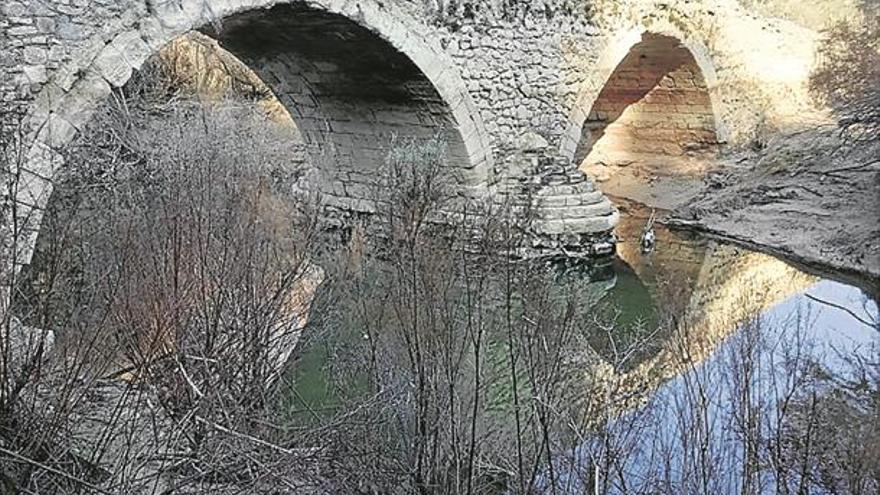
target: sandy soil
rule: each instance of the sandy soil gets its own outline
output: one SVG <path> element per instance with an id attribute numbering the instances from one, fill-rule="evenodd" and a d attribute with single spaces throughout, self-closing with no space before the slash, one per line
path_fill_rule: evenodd
<path id="1" fill-rule="evenodd" d="M 779 138 L 760 151 L 743 152 L 722 158 L 699 173 L 665 174 L 655 166 L 595 166 L 587 171 L 606 193 L 672 211 L 666 223 L 696 229 L 791 260 L 806 268 L 822 272 L 833 271 L 838 278 L 845 278 L 880 296 L 880 142 L 860 146 L 857 151 L 843 153 L 831 138 L 805 134 Z"/>
<path id="2" fill-rule="evenodd" d="M 628 154 L 625 158 L 617 157 L 583 167 L 584 171 L 597 182 L 604 193 L 613 197 L 626 199 L 663 210 L 675 210 L 686 205 L 702 193 L 706 188 L 705 177 L 718 166 L 700 158 L 677 160 L 673 163 L 669 160 L 650 156 Z"/>

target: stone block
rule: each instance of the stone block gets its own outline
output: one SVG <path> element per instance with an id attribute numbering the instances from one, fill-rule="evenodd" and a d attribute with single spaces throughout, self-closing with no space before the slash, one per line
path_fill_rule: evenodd
<path id="1" fill-rule="evenodd" d="M 181 34 L 195 26 L 198 26 L 205 23 L 210 19 L 204 17 L 210 13 L 206 12 L 205 5 L 200 2 L 186 1 L 181 2 L 157 1 L 152 1 L 154 16 L 164 28 Z"/>
<path id="2" fill-rule="evenodd" d="M 7 18 L 14 17 L 26 17 L 29 13 L 29 9 L 24 3 L 17 1 L 12 1 L 4 2 L 0 7 L 0 13 L 4 14 Z"/>
<path id="3" fill-rule="evenodd" d="M 43 125 L 48 118 L 50 114 L 60 103 L 66 96 L 66 92 L 51 81 L 43 85 L 43 89 L 38 94 L 31 105 L 31 109 L 26 119 L 25 123 L 27 127 L 36 131 Z"/>
<path id="4" fill-rule="evenodd" d="M 20 204 L 39 209 L 44 208 L 53 189 L 52 182 L 41 174 L 54 174 L 55 165 L 48 165 L 40 161 L 40 157 L 34 157 L 34 159 L 28 159 L 18 175 L 19 179 L 16 188 L 15 200 Z M 39 174 L 31 171 L 38 170 Z"/>
<path id="5" fill-rule="evenodd" d="M 22 68 L 22 74 L 28 84 L 42 84 L 48 81 L 48 77 L 46 67 L 42 65 L 35 66 L 27 66 Z"/>
<path id="6" fill-rule="evenodd" d="M 595 204 L 584 206 L 569 206 L 562 209 L 562 218 L 567 219 L 590 219 L 599 216 L 606 216 L 611 214 L 613 210 L 613 206 L 608 202 L 601 202 Z"/>
<path id="7" fill-rule="evenodd" d="M 157 17 L 146 17 L 140 21 L 138 29 L 141 38 L 152 52 L 157 51 L 166 45 L 174 36 L 174 30 L 166 26 Z"/>
<path id="8" fill-rule="evenodd" d="M 121 87 L 128 81 L 131 76 L 133 68 L 126 60 L 125 55 L 112 45 L 107 45 L 94 61 L 92 67 L 98 73 L 111 85 L 115 87 Z"/>
<path id="9" fill-rule="evenodd" d="M 12 37 L 17 37 L 33 35 L 37 34 L 39 32 L 35 26 L 31 25 L 17 25 L 12 27 L 11 27 L 6 30 L 7 34 Z"/>
<path id="10" fill-rule="evenodd" d="M 17 319 L 13 317 L 8 327 L 7 356 L 9 360 L 6 366 L 9 382 L 0 384 L 5 389 L 12 386 L 14 381 L 28 373 L 27 367 L 36 362 L 42 363 L 47 361 L 54 346 L 55 336 L 51 330 L 42 329 L 26 326 Z M 29 262 L 31 256 L 27 256 Z"/>
<path id="11" fill-rule="evenodd" d="M 594 187 L 590 181 L 590 188 L 592 192 L 587 193 L 583 193 L 578 196 L 580 200 L 580 205 L 588 205 L 595 204 L 608 201 L 602 192 L 595 190 L 595 185 Z"/>
<path id="12" fill-rule="evenodd" d="M 111 44 L 121 55 L 127 64 L 133 69 L 137 69 L 155 52 L 141 36 L 140 31 L 132 30 L 123 33 L 117 36 Z"/>
<path id="13" fill-rule="evenodd" d="M 571 220 L 565 220 L 564 225 L 564 233 L 569 234 L 598 233 L 602 233 L 607 232 L 614 228 L 618 220 L 619 216 L 616 211 L 610 215 L 599 217 Z"/>
<path id="14" fill-rule="evenodd" d="M 55 31 L 56 25 L 55 19 L 51 17 L 40 17 L 36 19 L 35 24 L 38 30 L 42 33 L 51 33 Z"/>
<path id="15" fill-rule="evenodd" d="M 71 54 L 70 61 L 57 69 L 51 79 L 59 87 L 66 91 L 70 91 L 74 85 L 83 77 L 83 72 L 104 49 L 105 45 L 100 39 L 94 38 L 83 44 L 78 44 L 75 52 Z"/>
<path id="16" fill-rule="evenodd" d="M 55 31 L 59 38 L 66 41 L 77 41 L 85 39 L 87 36 L 84 26 L 72 20 L 69 16 L 64 15 L 57 18 Z"/>
<path id="17" fill-rule="evenodd" d="M 91 117 L 99 104 L 110 94 L 111 90 L 110 86 L 103 76 L 91 70 L 87 70 L 83 76 L 71 89 L 57 107 L 58 114 L 79 130 L 85 125 Z"/>
<path id="18" fill-rule="evenodd" d="M 552 208 L 563 207 L 567 205 L 580 205 L 580 201 L 578 196 L 568 196 L 561 195 L 557 196 L 551 196 L 539 198 L 537 202 L 538 208 Z"/>
<path id="19" fill-rule="evenodd" d="M 49 117 L 37 136 L 38 141 L 54 149 L 60 149 L 67 145 L 72 140 L 78 130 L 69 122 L 57 114 L 53 113 Z"/>
<path id="20" fill-rule="evenodd" d="M 23 54 L 23 59 L 26 64 L 33 65 L 44 65 L 48 60 L 48 49 L 40 46 L 25 46 Z"/>
<path id="21" fill-rule="evenodd" d="M 560 235 L 565 233 L 565 223 L 561 220 L 553 220 L 549 221 L 536 221 L 533 227 L 535 231 L 540 234 L 553 235 Z"/>

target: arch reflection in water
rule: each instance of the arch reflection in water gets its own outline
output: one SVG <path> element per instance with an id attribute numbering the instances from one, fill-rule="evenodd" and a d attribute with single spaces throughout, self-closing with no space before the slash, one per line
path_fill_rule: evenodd
<path id="1" fill-rule="evenodd" d="M 679 285 L 677 294 L 690 294 L 674 329 L 657 354 L 629 370 L 615 370 L 611 365 L 585 371 L 585 381 L 592 390 L 616 395 L 618 401 L 590 412 L 598 417 L 587 440 L 570 452 L 558 455 L 555 478 L 561 493 L 582 493 L 586 486 L 601 483 L 603 493 L 620 493 L 665 487 L 675 493 L 689 493 L 701 486 L 713 493 L 735 493 L 745 488 L 757 493 L 778 493 L 775 483 L 797 483 L 797 475 L 779 480 L 779 473 L 764 472 L 760 466 L 768 466 L 766 447 L 784 429 L 788 436 L 797 425 L 780 411 L 780 403 L 795 404 L 824 393 L 834 393 L 835 383 L 857 382 L 870 389 L 877 386 L 861 375 L 860 363 L 874 363 L 880 351 L 880 318 L 877 301 L 858 288 L 806 274 L 775 258 L 703 240 L 703 258 L 693 279 L 686 278 L 685 263 L 676 264 L 668 252 L 665 259 L 631 259 L 661 310 L 664 306 L 662 287 Z M 624 242 L 620 251 L 623 258 L 633 251 Z M 790 416 L 796 406 L 788 405 Z"/>

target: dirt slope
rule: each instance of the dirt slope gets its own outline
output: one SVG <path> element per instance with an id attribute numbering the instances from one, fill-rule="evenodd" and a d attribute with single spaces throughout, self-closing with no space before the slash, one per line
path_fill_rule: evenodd
<path id="1" fill-rule="evenodd" d="M 728 158 L 727 164 L 705 178 L 705 189 L 673 213 L 673 223 L 685 224 L 750 244 L 803 263 L 863 277 L 879 292 L 880 280 L 880 142 L 870 143 L 850 152 L 815 134 L 780 138 L 763 151 Z"/>

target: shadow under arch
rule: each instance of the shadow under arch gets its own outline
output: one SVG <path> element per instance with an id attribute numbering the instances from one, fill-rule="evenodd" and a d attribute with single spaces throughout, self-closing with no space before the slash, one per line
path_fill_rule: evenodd
<path id="1" fill-rule="evenodd" d="M 714 151 L 718 141 L 713 110 L 705 79 L 692 53 L 675 38 L 669 36 L 645 33 L 639 43 L 634 44 L 609 77 L 593 104 L 583 124 L 580 141 L 574 155 L 575 163 L 600 163 L 609 164 L 650 159 L 659 156 L 673 160 L 688 154 Z"/>
<path id="2" fill-rule="evenodd" d="M 269 10 L 251 10 L 226 18 L 218 31 L 209 27 L 203 30 L 218 40 L 223 47 L 251 68 L 289 111 L 309 150 L 311 161 L 320 173 L 318 188 L 332 203 L 354 210 L 369 210 L 368 201 L 376 172 L 383 164 L 392 141 L 397 138 L 427 139 L 441 132 L 448 146 L 447 157 L 464 186 L 476 185 L 481 179 L 473 176 L 472 157 L 453 110 L 429 78 L 410 57 L 378 34 L 350 18 L 299 3 L 276 5 Z"/>
<path id="3" fill-rule="evenodd" d="M 662 29 L 652 30 L 634 29 L 617 37 L 607 47 L 600 58 L 595 76 L 580 93 L 570 116 L 565 136 L 560 143 L 560 154 L 579 167 L 592 153 L 597 161 L 634 161 L 627 154 L 677 157 L 687 153 L 715 148 L 728 140 L 729 131 L 720 116 L 717 75 L 707 49 L 698 42 L 683 39 L 680 33 Z"/>
<path id="4" fill-rule="evenodd" d="M 478 192 L 485 188 L 492 157 L 483 123 L 455 66 L 436 41 L 424 38 L 402 12 L 391 12 L 380 2 L 308 1 L 232 0 L 213 5 L 197 0 L 148 4 L 148 14 L 133 29 L 117 35 L 94 56 L 77 58 L 61 68 L 37 96 L 27 123 L 33 131 L 33 141 L 20 168 L 23 181 L 15 195 L 19 225 L 23 225 L 28 237 L 12 262 L 17 266 L 28 264 L 57 169 L 64 164 L 61 151 L 87 123 L 114 87 L 122 87 L 145 60 L 178 37 L 194 29 L 216 33 L 225 48 L 247 64 L 264 81 L 287 108 L 309 146 L 311 162 L 337 165 L 321 181 L 326 193 L 348 200 L 343 206 L 363 209 L 362 183 L 384 158 L 384 149 L 392 136 L 420 138 L 444 129 L 449 143 L 450 162 L 457 165 L 462 187 Z M 250 41 L 239 37 L 254 36 Z"/>

